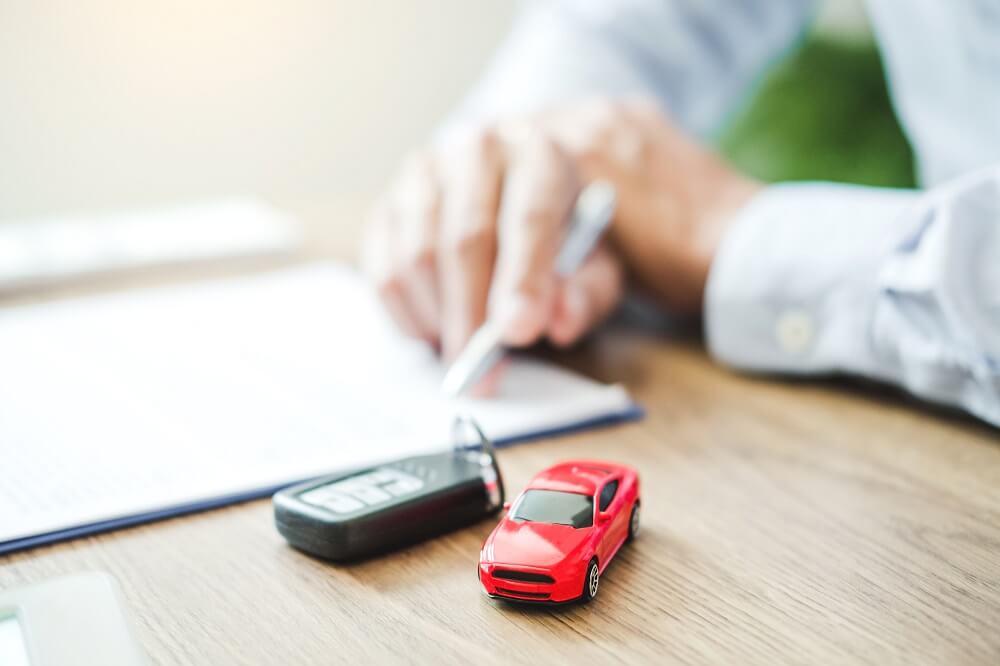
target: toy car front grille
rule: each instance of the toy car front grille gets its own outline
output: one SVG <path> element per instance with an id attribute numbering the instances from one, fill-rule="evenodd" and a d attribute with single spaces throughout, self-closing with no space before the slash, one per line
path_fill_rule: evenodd
<path id="1" fill-rule="evenodd" d="M 496 570 L 491 574 L 494 578 L 524 582 L 551 584 L 554 583 L 554 579 L 550 576 L 542 574 L 509 570 Z"/>
<path id="2" fill-rule="evenodd" d="M 549 597 L 550 593 L 544 593 L 528 592 L 506 589 L 507 588 L 496 587 L 496 593 L 506 596 L 519 597 L 534 599 L 545 599 Z"/>

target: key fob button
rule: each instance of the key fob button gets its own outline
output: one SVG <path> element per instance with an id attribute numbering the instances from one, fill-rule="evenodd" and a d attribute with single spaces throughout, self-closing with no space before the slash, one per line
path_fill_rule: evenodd
<path id="1" fill-rule="evenodd" d="M 335 484 L 336 490 L 343 493 L 352 493 L 357 490 L 366 488 L 372 486 L 374 482 L 371 478 L 372 474 L 363 474 L 340 481 Z"/>
<path id="2" fill-rule="evenodd" d="M 351 491 L 351 496 L 369 505 L 373 505 L 387 501 L 391 498 L 390 495 L 377 487 L 369 487 L 365 488 L 356 488 Z"/>
<path id="3" fill-rule="evenodd" d="M 323 506 L 333 495 L 328 486 L 321 486 L 298 495 L 303 502 L 317 506 Z"/>
<path id="4" fill-rule="evenodd" d="M 349 513 L 364 508 L 364 503 L 350 496 L 336 495 L 327 500 L 323 505 L 326 508 L 335 513 Z"/>
<path id="5" fill-rule="evenodd" d="M 372 473 L 369 475 L 373 483 L 380 484 L 395 481 L 400 478 L 401 475 L 397 471 L 390 469 L 383 469 Z"/>
<path id="6" fill-rule="evenodd" d="M 390 484 L 383 486 L 384 490 L 397 497 L 416 491 L 423 487 L 423 483 L 414 478 L 405 479 L 405 478 Z"/>

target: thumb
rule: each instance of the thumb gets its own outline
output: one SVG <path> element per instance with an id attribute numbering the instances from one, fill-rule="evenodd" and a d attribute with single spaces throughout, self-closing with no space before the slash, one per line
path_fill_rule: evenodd
<path id="1" fill-rule="evenodd" d="M 548 330 L 548 338 L 558 346 L 569 346 L 609 316 L 621 301 L 624 291 L 625 278 L 623 265 L 606 244 L 602 244 L 577 272 L 564 281 L 557 295 Z"/>

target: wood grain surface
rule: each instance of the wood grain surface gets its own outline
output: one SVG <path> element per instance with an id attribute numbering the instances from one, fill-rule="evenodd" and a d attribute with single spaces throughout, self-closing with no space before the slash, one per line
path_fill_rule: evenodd
<path id="1" fill-rule="evenodd" d="M 599 597 L 590 605 L 553 609 L 507 605 L 484 597 L 474 576 L 479 547 L 496 521 L 488 521 L 407 550 L 351 566 L 326 565 L 288 548 L 273 527 L 270 502 L 260 501 L 0 557 L 0 588 L 83 570 L 106 570 L 119 579 L 142 645 L 156 664 L 495 663 L 741 663 L 1000 664 L 1000 440 L 996 429 L 915 403 L 884 390 L 836 381 L 805 382 L 741 376 L 714 365 L 696 340 L 651 329 L 618 328 L 605 331 L 561 360 L 601 380 L 623 382 L 648 411 L 641 422 L 505 449 L 500 455 L 509 490 L 515 493 L 541 466 L 580 455 L 618 460 L 637 466 L 643 479 L 643 523 L 639 539 L 622 550 L 603 578 Z M 343 255 L 353 243 L 354 225 L 325 225 L 343 206 L 305 209 L 316 233 L 303 257 Z"/>

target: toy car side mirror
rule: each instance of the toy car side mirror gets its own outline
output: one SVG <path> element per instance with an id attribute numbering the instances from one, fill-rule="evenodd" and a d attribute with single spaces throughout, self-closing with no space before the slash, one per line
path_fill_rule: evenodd
<path id="1" fill-rule="evenodd" d="M 510 501 L 505 501 L 502 506 L 504 511 L 509 511 L 512 505 Z"/>
<path id="2" fill-rule="evenodd" d="M 610 521 L 612 517 L 612 513 L 605 511 L 598 511 L 598 523 L 603 525 Z"/>

